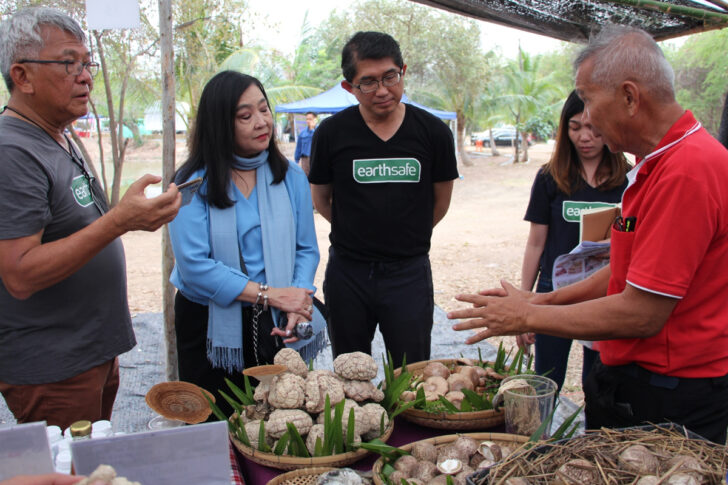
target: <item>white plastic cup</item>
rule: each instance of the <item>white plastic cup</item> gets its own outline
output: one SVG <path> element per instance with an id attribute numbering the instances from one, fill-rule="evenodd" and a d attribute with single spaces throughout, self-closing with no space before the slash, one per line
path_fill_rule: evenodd
<path id="1" fill-rule="evenodd" d="M 538 375 L 515 375 L 504 379 L 501 385 L 511 380 L 522 379 L 529 384 L 530 390 L 511 389 L 504 392 L 505 424 L 506 433 L 531 436 L 545 420 L 549 418 L 552 413 L 554 404 L 554 397 L 558 386 L 554 381 L 546 377 Z M 550 430 L 548 426 L 544 431 L 540 439 L 547 439 L 550 435 Z"/>

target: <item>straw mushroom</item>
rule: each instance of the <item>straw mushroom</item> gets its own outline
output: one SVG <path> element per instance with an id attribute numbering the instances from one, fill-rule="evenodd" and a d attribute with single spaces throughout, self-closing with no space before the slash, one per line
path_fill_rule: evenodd
<path id="1" fill-rule="evenodd" d="M 453 442 L 453 446 L 459 450 L 465 456 L 469 459 L 472 455 L 476 453 L 478 449 L 478 442 L 474 439 L 469 436 L 461 435 Z M 464 460 L 464 464 L 468 462 L 468 460 Z"/>
<path id="2" fill-rule="evenodd" d="M 665 463 L 665 468 L 668 469 L 675 467 L 677 472 L 686 474 L 690 474 L 700 481 L 704 478 L 704 470 L 700 461 L 692 455 L 675 455 Z"/>
<path id="3" fill-rule="evenodd" d="M 461 471 L 463 465 L 461 460 L 454 458 L 448 458 L 437 463 L 437 469 L 442 473 L 446 475 L 452 475 L 456 474 Z"/>
<path id="4" fill-rule="evenodd" d="M 418 461 L 414 456 L 408 455 L 403 455 L 394 462 L 394 466 L 395 470 L 404 473 L 406 479 L 410 477 L 415 466 L 417 465 Z"/>
<path id="5" fill-rule="evenodd" d="M 330 370 L 315 370 L 309 372 L 304 383 L 305 395 L 305 409 L 310 413 L 319 413 L 324 410 L 326 396 L 329 396 L 330 405 L 332 406 L 345 399 L 344 387 L 341 381 Z"/>
<path id="6" fill-rule="evenodd" d="M 573 459 L 560 466 L 557 471 L 555 483 L 559 484 L 568 485 L 581 484 L 586 485 L 597 484 L 601 483 L 598 469 L 593 464 L 586 460 L 582 459 Z"/>
<path id="7" fill-rule="evenodd" d="M 426 379 L 418 386 L 421 386 L 426 394 L 429 393 L 436 394 L 437 396 L 444 395 L 449 391 L 448 383 L 446 379 L 438 376 L 433 376 Z"/>
<path id="8" fill-rule="evenodd" d="M 529 482 L 526 478 L 520 477 L 511 477 L 513 478 L 508 478 L 504 483 L 504 485 L 530 485 Z"/>
<path id="9" fill-rule="evenodd" d="M 305 379 L 308 373 L 308 367 L 301 356 L 296 350 L 289 348 L 282 348 L 274 357 L 274 364 L 283 365 L 292 373 L 297 375 Z"/>
<path id="10" fill-rule="evenodd" d="M 392 483 L 397 485 L 401 484 L 401 480 L 409 481 L 409 476 L 404 472 L 399 470 L 395 470 L 389 475 L 389 479 Z"/>
<path id="11" fill-rule="evenodd" d="M 336 374 L 345 379 L 351 379 L 356 380 L 369 381 L 376 377 L 377 373 L 377 366 L 373 358 L 369 355 L 362 352 L 354 352 L 339 355 L 333 362 L 334 370 Z"/>
<path id="12" fill-rule="evenodd" d="M 271 413 L 266 426 L 266 432 L 271 438 L 278 439 L 283 435 L 287 429 L 287 423 L 292 422 L 301 436 L 305 436 L 309 431 L 313 425 L 312 419 L 310 415 L 304 411 L 296 409 L 277 409 Z"/>
<path id="13" fill-rule="evenodd" d="M 475 385 L 471 379 L 467 376 L 462 374 L 457 373 L 455 374 L 451 374 L 447 381 L 449 391 L 461 391 L 464 387 L 470 390 L 474 390 Z"/>
<path id="14" fill-rule="evenodd" d="M 478 453 L 488 460 L 496 462 L 501 460 L 503 457 L 502 449 L 499 445 L 491 441 L 484 441 L 479 444 L 478 449 Z"/>
<path id="15" fill-rule="evenodd" d="M 431 443 L 420 441 L 414 443 L 411 449 L 411 454 L 420 461 L 428 461 L 434 464 L 437 460 L 438 452 L 436 446 Z"/>
<path id="16" fill-rule="evenodd" d="M 444 474 L 439 474 L 427 482 L 427 485 L 447 485 L 447 481 L 448 475 Z"/>
<path id="17" fill-rule="evenodd" d="M 466 452 L 460 448 L 456 447 L 453 442 L 453 444 L 442 446 L 438 449 L 437 460 L 437 464 L 445 460 L 453 458 L 457 459 L 463 462 L 469 460 L 470 456 Z"/>
<path id="18" fill-rule="evenodd" d="M 487 374 L 485 369 L 482 367 L 478 366 L 474 366 L 473 368 L 478 377 L 478 380 L 477 387 L 481 387 L 485 386 L 487 378 Z"/>
<path id="19" fill-rule="evenodd" d="M 624 469 L 642 475 L 652 475 L 657 474 L 659 465 L 658 459 L 649 449 L 642 445 L 631 445 L 621 452 L 618 457 L 618 464 Z"/>
<path id="20" fill-rule="evenodd" d="M 423 371 L 423 377 L 426 381 L 430 377 L 437 376 L 446 379 L 450 376 L 450 371 L 447 366 L 440 362 L 429 362 L 425 367 Z"/>
<path id="21" fill-rule="evenodd" d="M 428 482 L 434 478 L 437 473 L 437 468 L 435 463 L 428 461 L 419 461 L 412 470 L 411 478 L 417 479 L 423 482 Z"/>
<path id="22" fill-rule="evenodd" d="M 273 377 L 270 386 L 270 392 L 268 396 L 268 401 L 271 406 L 278 409 L 294 409 L 303 407 L 305 400 L 305 380 L 299 376 L 289 372 L 284 373 Z"/>
<path id="23" fill-rule="evenodd" d="M 354 400 L 358 402 L 361 402 L 370 400 L 378 402 L 382 401 L 384 398 L 384 393 L 379 389 L 370 381 L 346 380 L 344 383 L 343 387 L 346 397 Z"/>
<path id="24" fill-rule="evenodd" d="M 463 467 L 460 472 L 459 472 L 453 477 L 453 481 L 455 485 L 465 485 L 467 481 L 467 477 L 475 471 L 467 465 L 463 465 Z"/>

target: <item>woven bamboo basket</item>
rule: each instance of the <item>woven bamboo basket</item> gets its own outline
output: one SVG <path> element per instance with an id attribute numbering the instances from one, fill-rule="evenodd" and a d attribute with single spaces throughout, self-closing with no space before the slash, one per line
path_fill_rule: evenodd
<path id="1" fill-rule="evenodd" d="M 315 485 L 319 476 L 324 473 L 336 469 L 332 467 L 308 467 L 287 472 L 277 476 L 268 482 L 266 485 Z"/>
<path id="2" fill-rule="evenodd" d="M 259 451 L 245 445 L 230 433 L 230 438 L 233 444 L 244 457 L 256 463 L 261 465 L 283 470 L 295 470 L 310 467 L 341 467 L 358 461 L 369 453 L 367 450 L 359 449 L 355 451 L 327 456 L 306 458 L 286 455 L 279 455 Z M 386 443 L 392 433 L 394 425 L 391 420 L 384 433 L 379 439 Z"/>
<path id="3" fill-rule="evenodd" d="M 460 436 L 466 436 L 481 441 L 491 441 L 502 446 L 508 446 L 513 450 L 518 447 L 527 442 L 529 438 L 524 436 L 501 433 L 464 433 L 460 434 L 454 434 L 434 437 L 405 445 L 399 448 L 409 452 L 416 443 L 421 442 L 430 443 L 436 446 L 448 444 L 453 442 Z M 381 475 L 382 469 L 384 465 L 384 460 L 381 456 L 374 464 L 372 468 L 373 479 L 376 485 L 386 485 Z"/>
<path id="4" fill-rule="evenodd" d="M 425 427 L 439 429 L 458 431 L 487 429 L 501 425 L 505 422 L 504 411 L 487 410 L 456 413 L 429 413 L 419 409 L 409 408 L 399 415 L 411 422 Z M 439 362 L 449 367 L 459 362 L 455 359 L 437 359 L 407 364 L 407 370 L 415 376 L 422 375 L 425 367 L 432 362 Z M 401 373 L 401 368 L 394 370 L 395 377 Z"/>

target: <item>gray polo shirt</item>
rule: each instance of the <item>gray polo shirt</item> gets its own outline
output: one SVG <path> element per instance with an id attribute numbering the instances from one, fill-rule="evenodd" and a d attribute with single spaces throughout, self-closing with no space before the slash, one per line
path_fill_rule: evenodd
<path id="1" fill-rule="evenodd" d="M 133 348 L 135 341 L 127 301 L 124 250 L 120 239 L 116 239 L 70 277 L 23 300 L 11 297 L 0 279 L 0 381 L 12 384 L 39 384 L 59 381 L 75 376 L 107 361 Z M 4 240 L 25 237 L 43 231 L 42 242 L 47 243 L 69 236 L 98 219 L 101 214 L 92 199 L 89 185 L 81 170 L 52 138 L 36 126 L 10 116 L 0 116 L 0 239 Z M 94 180 L 98 194 L 102 190 Z"/>

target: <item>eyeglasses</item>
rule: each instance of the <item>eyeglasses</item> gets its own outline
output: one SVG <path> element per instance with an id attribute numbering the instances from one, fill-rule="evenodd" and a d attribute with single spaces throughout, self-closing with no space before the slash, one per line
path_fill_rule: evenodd
<path id="1" fill-rule="evenodd" d="M 91 75 L 93 78 L 98 72 L 99 64 L 95 62 L 87 62 L 64 60 L 44 60 L 22 59 L 16 62 L 22 64 L 26 63 L 49 64 L 61 64 L 65 65 L 65 68 L 68 75 L 79 76 L 85 68 Z"/>
<path id="2" fill-rule="evenodd" d="M 398 72 L 390 73 L 383 76 L 381 80 L 369 80 L 361 83 L 357 85 L 351 85 L 354 87 L 359 89 L 363 94 L 367 94 L 372 93 L 378 90 L 380 82 L 384 87 L 392 87 L 396 85 L 400 82 L 402 76 L 402 72 L 400 71 Z"/>

